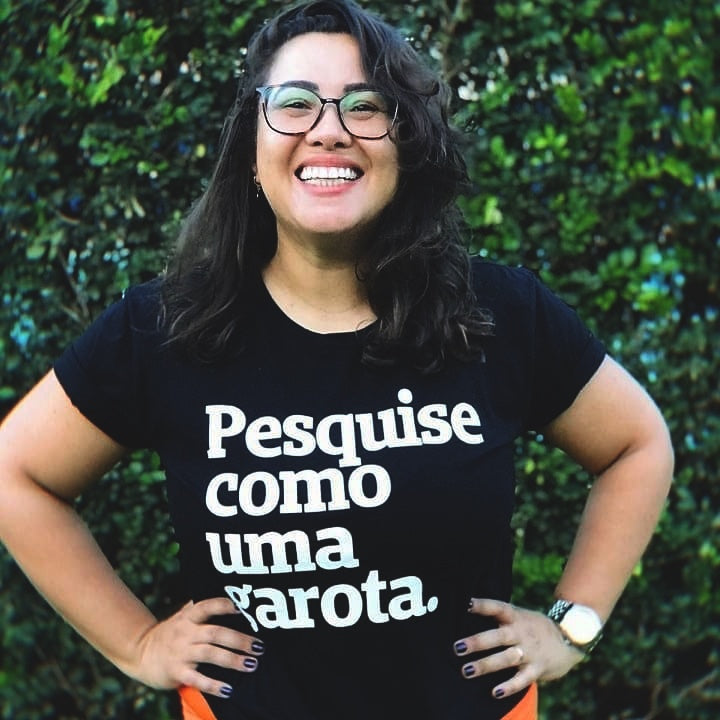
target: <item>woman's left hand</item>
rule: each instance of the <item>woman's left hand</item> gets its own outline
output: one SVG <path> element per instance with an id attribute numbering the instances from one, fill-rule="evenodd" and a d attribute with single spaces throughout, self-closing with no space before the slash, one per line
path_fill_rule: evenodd
<path id="1" fill-rule="evenodd" d="M 493 688 L 493 695 L 497 698 L 505 697 L 521 691 L 537 681 L 552 680 L 563 676 L 584 658 L 584 653 L 566 643 L 559 629 L 553 621 L 544 614 L 517 607 L 505 602 L 489 599 L 472 599 L 468 612 L 494 618 L 500 627 L 464 638 L 455 642 L 454 647 L 455 654 L 462 657 L 479 652 L 497 649 L 495 653 L 468 662 L 462 666 L 463 677 L 474 678 L 510 668 L 517 668 L 516 675 Z"/>

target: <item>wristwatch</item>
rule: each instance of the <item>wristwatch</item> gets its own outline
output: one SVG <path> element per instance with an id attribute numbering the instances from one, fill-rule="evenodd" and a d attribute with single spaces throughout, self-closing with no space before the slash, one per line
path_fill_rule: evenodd
<path id="1" fill-rule="evenodd" d="M 590 653 L 602 637 L 603 623 L 596 612 L 592 608 L 559 598 L 552 606 L 548 612 L 548 617 L 554 621 L 558 626 L 566 643 L 586 654 Z"/>

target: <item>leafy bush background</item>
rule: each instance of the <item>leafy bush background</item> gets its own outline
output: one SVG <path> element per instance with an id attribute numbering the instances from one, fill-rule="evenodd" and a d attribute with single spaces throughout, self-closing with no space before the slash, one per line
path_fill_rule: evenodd
<path id="1" fill-rule="evenodd" d="M 491 258 L 532 267 L 571 304 L 657 399 L 671 427 L 677 458 L 676 481 L 656 536 L 624 595 L 592 660 L 541 693 L 541 716 L 555 720 L 708 720 L 720 717 L 720 387 L 720 224 L 717 56 L 720 4 L 711 0 L 629 3 L 610 0 L 522 0 L 484 4 L 458 0 L 395 3 L 377 0 L 365 4 L 401 26 L 455 88 L 457 119 L 469 132 L 468 160 L 477 188 L 463 200 L 474 249 Z M 0 0 L 0 183 L 0 400 L 3 415 L 47 368 L 64 346 L 126 286 L 149 278 L 161 270 L 180 219 L 208 177 L 223 116 L 231 103 L 243 46 L 257 24 L 286 4 L 275 0 L 156 0 L 152 3 L 80 0 L 71 3 Z M 0 549 L 0 717 L 21 720 L 168 719 L 178 717 L 175 696 L 145 689 L 121 675 L 56 617 Z M 162 616 L 175 608 L 175 549 L 165 515 L 162 477 L 154 457 L 137 453 L 79 501 L 84 515 L 125 580 Z M 518 446 L 516 603 L 546 607 L 572 536 L 589 479 L 537 437 Z"/>

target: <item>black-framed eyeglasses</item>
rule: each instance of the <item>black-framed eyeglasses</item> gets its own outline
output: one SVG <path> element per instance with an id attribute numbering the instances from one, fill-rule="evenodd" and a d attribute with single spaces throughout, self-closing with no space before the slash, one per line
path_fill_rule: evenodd
<path id="1" fill-rule="evenodd" d="M 322 98 L 314 91 L 304 86 L 295 84 L 282 84 L 255 88 L 262 98 L 263 113 L 268 126 L 274 131 L 286 135 L 300 135 L 312 130 L 320 120 L 324 107 L 328 104 L 335 105 L 342 127 L 350 134 L 359 139 L 381 139 L 389 133 L 397 118 L 398 102 L 381 92 L 368 88 L 352 90 L 340 98 Z"/>

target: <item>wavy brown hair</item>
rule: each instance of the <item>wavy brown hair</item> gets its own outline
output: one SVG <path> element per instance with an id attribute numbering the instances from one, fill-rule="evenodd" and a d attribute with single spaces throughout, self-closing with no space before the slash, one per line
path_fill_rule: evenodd
<path id="1" fill-rule="evenodd" d="M 492 318 L 477 306 L 471 283 L 470 259 L 463 240 L 462 219 L 455 202 L 468 180 L 458 132 L 448 123 L 449 90 L 396 29 L 350 0 L 316 0 L 292 6 L 261 27 L 251 40 L 236 98 L 223 127 L 218 160 L 207 187 L 188 215 L 162 282 L 163 318 L 170 343 L 195 360 L 211 361 L 242 345 L 242 329 L 252 306 L 251 295 L 265 264 L 273 257 L 277 242 L 275 218 L 263 195 L 256 197 L 253 174 L 259 99 L 255 88 L 264 84 L 277 51 L 289 40 L 307 32 L 349 33 L 359 44 L 364 71 L 373 85 L 399 101 L 398 119 L 390 137 L 398 146 L 400 173 L 398 189 L 363 246 L 355 268 L 378 320 L 364 336 L 363 361 L 375 365 L 406 363 L 427 372 L 440 368 L 449 356 L 465 360 L 481 350 L 481 339 L 492 332 Z"/>

